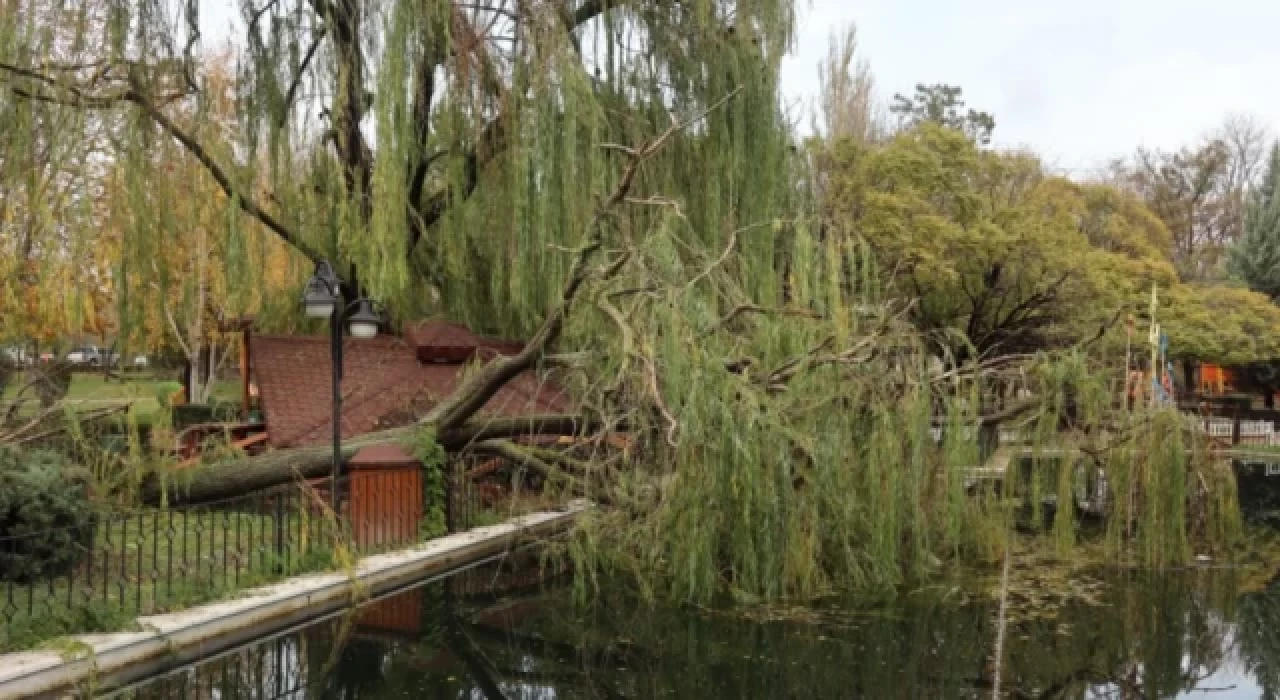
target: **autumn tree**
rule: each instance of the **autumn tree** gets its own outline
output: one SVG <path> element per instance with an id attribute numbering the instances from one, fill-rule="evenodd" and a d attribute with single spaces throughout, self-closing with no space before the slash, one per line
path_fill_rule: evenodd
<path id="1" fill-rule="evenodd" d="M 114 327 L 109 260 L 91 236 L 102 221 L 102 192 L 98 182 L 114 121 L 98 113 L 67 110 L 46 103 L 24 99 L 7 90 L 0 93 L 0 217 L 0 336 L 24 342 L 49 343 L 80 333 L 100 337 Z M 5 18 L 0 40 L 45 24 L 85 26 L 103 21 L 104 2 L 68 4 L 46 1 L 23 3 L 7 0 L 0 4 L 0 16 Z M 54 70 L 77 50 L 69 37 L 48 40 L 41 62 Z"/>
<path id="2" fill-rule="evenodd" d="M 132 347 L 177 350 L 186 361 L 186 397 L 190 403 L 207 403 L 218 374 L 239 345 L 239 335 L 229 331 L 238 318 L 253 316 L 258 327 L 286 329 L 294 327 L 297 290 L 309 273 L 304 258 L 261 227 L 258 221 L 240 216 L 233 200 L 227 197 L 201 162 L 177 142 L 159 137 L 137 148 L 126 146 L 105 182 L 111 209 L 107 231 L 117 250 L 114 261 L 119 289 L 117 295 L 126 336 Z M 216 55 L 200 64 L 204 115 L 177 111 L 174 118 L 187 127 L 201 129 L 206 149 L 224 156 L 232 150 L 235 111 L 234 72 L 229 55 Z"/>
<path id="3" fill-rule="evenodd" d="M 1225 276 L 1225 252 L 1243 233 L 1246 194 L 1253 185 L 1265 156 L 1266 133 L 1252 121 L 1242 117 L 1233 117 L 1199 143 L 1176 151 L 1139 149 L 1130 163 L 1118 164 L 1120 182 L 1134 190 L 1165 223 L 1173 237 L 1173 257 L 1182 280 L 1200 282 L 1220 280 Z"/>
<path id="4" fill-rule="evenodd" d="M 819 82 L 819 94 L 817 108 L 814 112 L 813 131 L 828 141 L 851 139 L 859 143 L 868 143 L 880 140 L 888 131 L 886 121 L 877 102 L 874 76 L 867 60 L 859 55 L 859 45 L 856 27 L 850 24 L 844 31 L 830 35 L 827 55 L 818 68 Z"/>

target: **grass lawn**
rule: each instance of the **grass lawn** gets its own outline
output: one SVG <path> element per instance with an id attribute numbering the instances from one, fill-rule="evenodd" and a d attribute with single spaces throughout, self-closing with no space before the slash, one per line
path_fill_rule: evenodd
<path id="1" fill-rule="evenodd" d="M 204 602 L 231 597 L 239 590 L 300 573 L 329 568 L 334 565 L 327 522 L 292 501 L 288 511 L 254 510 L 197 511 L 147 510 L 98 524 L 93 539 L 75 569 L 51 580 L 26 583 L 0 581 L 0 653 L 26 648 L 68 634 L 111 631 L 127 627 L 136 617 L 181 609 Z"/>
<path id="2" fill-rule="evenodd" d="M 174 384 L 173 380 L 153 378 L 104 381 L 103 375 L 95 372 L 78 372 L 73 374 L 66 400 L 84 409 L 91 408 L 94 404 L 127 401 L 131 402 L 131 410 L 138 421 L 146 423 L 160 409 L 159 396 L 161 389 Z M 212 394 L 215 400 L 235 401 L 241 398 L 241 385 L 238 379 L 216 381 Z M 0 397 L 0 404 L 10 401 L 25 384 L 25 378 L 19 375 Z"/>

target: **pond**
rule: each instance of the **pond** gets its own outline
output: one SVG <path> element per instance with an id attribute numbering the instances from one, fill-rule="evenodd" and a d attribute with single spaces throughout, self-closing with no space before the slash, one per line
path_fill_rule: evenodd
<path id="1" fill-rule="evenodd" d="M 997 601 L 981 587 L 942 586 L 911 592 L 886 603 L 725 612 L 673 607 L 648 608 L 620 596 L 585 609 L 575 605 L 566 582 L 538 583 L 525 569 L 478 569 L 375 601 L 355 612 L 334 616 L 114 692 L 120 699 L 185 698 L 971 698 L 992 698 L 992 649 L 996 637 Z M 1271 698 L 1280 690 L 1280 584 L 1247 585 L 1237 571 L 1208 569 L 1162 574 L 1110 570 L 1051 574 L 1033 567 L 1018 567 L 1008 597 L 1001 696 L 1009 698 Z"/>

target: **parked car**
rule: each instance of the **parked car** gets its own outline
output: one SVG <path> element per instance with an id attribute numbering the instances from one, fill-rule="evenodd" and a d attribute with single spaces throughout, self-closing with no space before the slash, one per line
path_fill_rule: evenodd
<path id="1" fill-rule="evenodd" d="M 31 359 L 29 354 L 25 348 L 18 346 L 11 346 L 0 349 L 0 359 L 12 364 L 20 366 L 31 364 Z"/>
<path id="2" fill-rule="evenodd" d="M 113 366 L 119 361 L 119 356 L 96 346 L 91 345 L 78 347 L 69 352 L 65 358 L 68 363 L 75 365 L 84 365 L 96 367 L 100 367 L 104 365 Z"/>
<path id="3" fill-rule="evenodd" d="M 130 362 L 131 366 L 136 369 L 144 369 L 149 367 L 149 358 L 145 355 L 135 355 Z"/>

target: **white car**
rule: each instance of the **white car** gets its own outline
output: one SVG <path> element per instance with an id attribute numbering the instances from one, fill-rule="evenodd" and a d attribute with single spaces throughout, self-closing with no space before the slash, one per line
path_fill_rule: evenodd
<path id="1" fill-rule="evenodd" d="M 149 367 L 149 360 L 146 355 L 135 355 L 131 361 L 132 367 L 140 369 Z"/>
<path id="2" fill-rule="evenodd" d="M 14 365 L 25 365 L 30 364 L 30 357 L 25 348 L 21 347 L 6 347 L 0 350 L 0 358 Z"/>
<path id="3" fill-rule="evenodd" d="M 119 362 L 119 356 L 108 352 L 96 346 L 83 346 L 70 351 L 65 358 L 68 363 L 76 365 L 86 365 L 99 367 L 106 363 L 109 367 Z"/>

